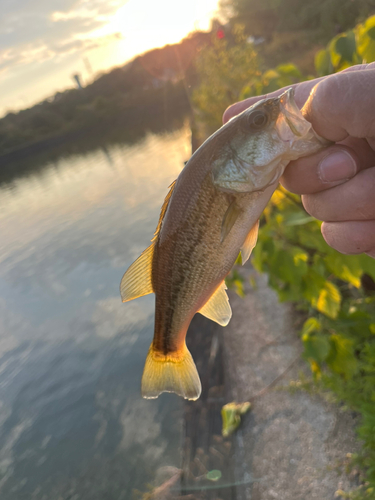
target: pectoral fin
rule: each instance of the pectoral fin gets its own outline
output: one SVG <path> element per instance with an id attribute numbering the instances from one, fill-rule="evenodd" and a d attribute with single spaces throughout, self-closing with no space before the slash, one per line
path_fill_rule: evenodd
<path id="1" fill-rule="evenodd" d="M 198 312 L 208 318 L 216 322 L 222 326 L 226 326 L 229 322 L 231 318 L 232 314 L 231 308 L 229 302 L 226 292 L 226 286 L 224 280 L 215 292 L 206 303 Z"/>
<path id="2" fill-rule="evenodd" d="M 148 294 L 153 293 L 151 278 L 152 268 L 152 262 L 154 250 L 154 244 L 152 243 L 129 268 L 125 273 L 121 281 L 120 288 L 121 297 L 123 302 L 129 301 Z"/>
<path id="3" fill-rule="evenodd" d="M 248 234 L 246 238 L 244 243 L 241 248 L 241 253 L 242 265 L 244 265 L 249 258 L 254 247 L 255 247 L 257 240 L 258 236 L 259 224 L 259 219 L 252 228 Z"/>
<path id="4" fill-rule="evenodd" d="M 224 216 L 222 224 L 221 238 L 221 242 L 223 242 L 235 223 L 242 211 L 242 209 L 237 205 L 235 199 L 229 206 Z"/>

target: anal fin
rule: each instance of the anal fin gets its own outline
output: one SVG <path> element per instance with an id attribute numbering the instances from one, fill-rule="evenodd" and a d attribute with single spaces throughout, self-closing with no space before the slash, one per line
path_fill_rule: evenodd
<path id="1" fill-rule="evenodd" d="M 154 250 L 154 243 L 152 243 L 128 269 L 125 273 L 120 284 L 120 290 L 121 296 L 123 303 L 148 294 L 153 293 L 151 277 L 152 273 L 152 262 Z"/>
<path id="2" fill-rule="evenodd" d="M 232 313 L 228 297 L 226 293 L 226 286 L 224 280 L 218 288 L 206 303 L 198 312 L 208 318 L 216 322 L 222 326 L 226 326 L 229 322 L 231 318 Z"/>
<path id="3" fill-rule="evenodd" d="M 246 238 L 241 248 L 241 253 L 242 265 L 244 265 L 249 258 L 253 249 L 255 246 L 257 241 L 259 228 L 259 220 L 258 220 L 251 229 Z"/>

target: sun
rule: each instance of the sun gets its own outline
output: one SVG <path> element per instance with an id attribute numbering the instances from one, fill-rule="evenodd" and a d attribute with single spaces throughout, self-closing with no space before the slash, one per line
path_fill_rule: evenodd
<path id="1" fill-rule="evenodd" d="M 130 0 L 118 9 L 107 26 L 108 33 L 120 33 L 135 54 L 155 47 L 159 47 L 169 43 L 177 43 L 190 32 L 196 29 L 206 30 L 209 28 L 210 20 L 217 7 L 217 0 L 187 0 L 183 1 L 169 0 Z"/>

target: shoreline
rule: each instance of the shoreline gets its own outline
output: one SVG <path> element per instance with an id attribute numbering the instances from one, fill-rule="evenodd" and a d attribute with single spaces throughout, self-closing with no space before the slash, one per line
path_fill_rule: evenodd
<path id="1" fill-rule="evenodd" d="M 147 131 L 161 132 L 170 130 L 176 121 L 180 122 L 191 113 L 189 102 L 184 88 L 176 88 L 168 98 L 163 94 L 158 95 L 150 102 L 145 101 L 142 105 L 135 103 L 131 106 L 120 109 L 115 113 L 92 116 L 92 121 L 73 125 L 67 130 L 63 130 L 53 135 L 48 136 L 11 148 L 0 153 L 0 169 L 13 162 L 23 160 L 29 155 L 36 155 L 41 153 L 50 152 L 55 148 L 75 142 L 82 141 L 82 147 L 85 152 L 91 147 L 93 149 L 99 145 L 106 145 L 111 138 L 111 132 L 117 129 L 115 142 L 128 141 L 134 141 L 144 136 Z M 91 142 L 86 140 L 90 135 L 94 136 Z"/>
<path id="2" fill-rule="evenodd" d="M 202 401 L 185 403 L 185 442 L 183 446 L 183 476 L 198 475 L 197 457 L 205 468 L 223 466 L 222 482 L 232 486 L 220 490 L 220 484 L 213 490 L 201 490 L 199 499 L 219 498 L 223 500 L 270 500 L 279 498 L 283 500 L 333 498 L 338 490 L 350 491 L 358 487 L 358 477 L 346 474 L 348 454 L 357 452 L 360 445 L 354 432 L 359 418 L 351 412 L 344 412 L 335 404 L 327 403 L 321 395 L 299 390 L 293 392 L 287 389 L 291 381 L 298 380 L 301 372 L 309 376 L 306 363 L 301 357 L 301 343 L 296 330 L 296 316 L 290 304 L 279 304 L 276 294 L 267 285 L 266 276 L 257 274 L 249 265 L 243 268 L 246 294 L 243 299 L 230 290 L 228 294 L 233 311 L 233 318 L 225 329 L 204 318 L 196 317 L 188 336 L 203 383 Z M 252 400 L 250 412 L 243 417 L 241 425 L 230 438 L 218 439 L 221 406 L 231 401 L 242 402 Z M 219 340 L 214 367 L 209 372 L 210 358 L 208 345 L 216 336 Z M 250 275 L 258 287 L 254 290 L 249 284 Z M 223 458 L 219 464 L 215 450 L 220 452 Z M 276 379 L 276 383 L 264 391 Z"/>

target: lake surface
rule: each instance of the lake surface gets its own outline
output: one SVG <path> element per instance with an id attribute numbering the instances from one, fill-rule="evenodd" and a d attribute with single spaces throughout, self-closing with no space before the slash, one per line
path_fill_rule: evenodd
<path id="1" fill-rule="evenodd" d="M 0 499 L 5 500 L 112 500 L 131 499 L 135 489 L 146 491 L 146 483 L 152 481 L 157 468 L 164 465 L 180 466 L 179 450 L 182 427 L 182 400 L 167 393 L 157 400 L 147 401 L 140 398 L 140 382 L 145 358 L 153 333 L 154 296 L 150 295 L 122 305 L 119 293 L 119 282 L 125 270 L 149 244 L 156 226 L 161 205 L 170 184 L 177 176 L 190 155 L 190 129 L 184 127 L 172 133 L 150 134 L 135 145 L 114 145 L 97 149 L 83 155 L 77 154 L 44 162 L 39 171 L 0 185 Z"/>

